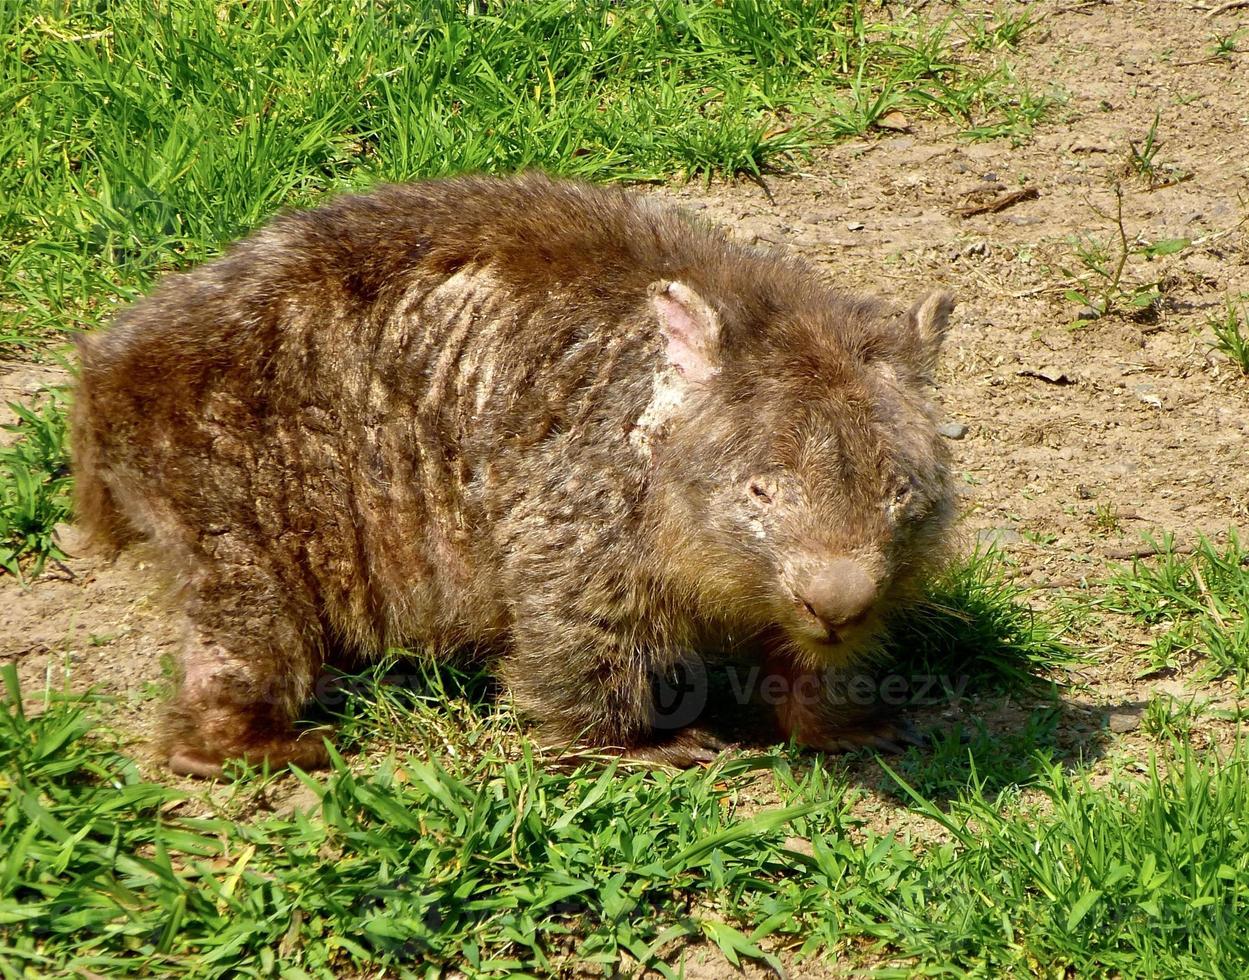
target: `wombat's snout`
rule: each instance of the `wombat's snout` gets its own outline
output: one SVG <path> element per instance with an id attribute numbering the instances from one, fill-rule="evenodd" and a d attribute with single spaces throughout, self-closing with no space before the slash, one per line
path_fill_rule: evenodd
<path id="1" fill-rule="evenodd" d="M 877 582 L 861 564 L 850 558 L 836 558 L 815 570 L 794 589 L 795 596 L 815 625 L 827 631 L 830 642 L 837 642 L 837 629 L 856 625 L 866 619 L 878 596 Z"/>

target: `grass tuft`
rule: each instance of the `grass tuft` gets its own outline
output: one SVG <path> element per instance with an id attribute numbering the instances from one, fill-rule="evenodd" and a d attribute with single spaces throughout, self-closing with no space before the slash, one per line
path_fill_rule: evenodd
<path id="1" fill-rule="evenodd" d="M 892 623 L 886 643 L 886 660 L 934 676 L 971 679 L 977 688 L 994 690 L 1032 686 L 1041 678 L 1076 662 L 1075 654 L 1063 640 L 1064 624 L 1031 608 L 1025 591 L 1006 578 L 1002 554 L 993 550 L 979 550 L 928 582 L 920 601 L 903 607 Z"/>
<path id="2" fill-rule="evenodd" d="M 1191 555 L 1177 554 L 1171 537 L 1163 537 L 1157 558 L 1137 560 L 1110 578 L 1111 592 L 1097 604 L 1150 628 L 1155 635 L 1144 654 L 1150 670 L 1171 669 L 1204 659 L 1204 675 L 1214 678 L 1232 674 L 1243 687 L 1249 679 L 1249 552 L 1242 547 L 1235 531 L 1231 531 L 1223 549 L 1203 537 Z"/>
<path id="3" fill-rule="evenodd" d="M 1001 48 L 1013 49 L 1017 47 L 1025 34 L 1037 26 L 1041 19 L 1025 12 L 1013 13 L 1001 9 L 988 13 L 964 17 L 961 25 L 968 44 L 973 50 L 986 51 Z"/>
<path id="4" fill-rule="evenodd" d="M 1057 730 L 1062 719 L 1058 706 L 1045 706 L 1032 711 L 1017 729 L 1001 733 L 992 731 L 981 721 L 975 720 L 965 729 L 961 724 L 937 735 L 922 749 L 911 747 L 896 765 L 900 773 L 914 789 L 928 800 L 942 802 L 977 794 L 995 796 L 1011 788 L 1029 784 L 1046 772 L 1055 759 Z"/>
<path id="5" fill-rule="evenodd" d="M 1242 744 L 1225 763 L 1183 752 L 1163 774 L 1155 763 L 1144 780 L 1122 778 L 1095 788 L 1085 776 L 1069 777 L 1055 764 L 1036 785 L 1042 799 L 1028 806 L 977 794 L 945 813 L 916 794 L 913 798 L 920 810 L 946 830 L 953 842 L 930 850 L 925 866 L 928 886 L 922 903 L 892 902 L 892 946 L 908 953 L 925 973 L 996 975 L 1026 974 L 1135 977 L 1166 976 L 1240 976 L 1249 968 L 1249 783 L 1244 770 L 1249 760 Z"/>
<path id="6" fill-rule="evenodd" d="M 1223 316 L 1210 318 L 1209 323 L 1215 338 L 1212 346 L 1227 356 L 1229 360 L 1242 374 L 1249 376 L 1249 307 L 1237 308 L 1229 298 Z"/>
<path id="7" fill-rule="evenodd" d="M 52 388 L 45 400 L 36 408 L 8 403 L 18 417 L 18 422 L 2 427 L 12 434 L 11 442 L 0 447 L 0 568 L 20 578 L 25 564 L 31 575 L 38 575 L 48 558 L 65 558 L 53 542 L 53 531 L 57 524 L 68 520 L 70 515 L 70 483 L 64 394 Z"/>

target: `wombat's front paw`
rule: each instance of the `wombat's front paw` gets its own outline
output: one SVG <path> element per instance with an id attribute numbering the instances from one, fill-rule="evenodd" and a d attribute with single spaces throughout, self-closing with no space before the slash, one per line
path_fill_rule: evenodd
<path id="1" fill-rule="evenodd" d="M 706 730 L 695 728 L 687 728 L 679 731 L 666 741 L 632 748 L 622 755 L 626 759 L 681 768 L 690 768 L 696 765 L 707 765 L 714 761 L 719 754 L 727 748 L 726 744 Z"/>
<path id="2" fill-rule="evenodd" d="M 321 732 L 308 732 L 298 736 L 271 738 L 261 742 L 250 744 L 242 751 L 210 748 L 199 746 L 175 745 L 171 747 L 168 762 L 169 767 L 175 774 L 200 778 L 216 778 L 222 776 L 225 762 L 236 760 L 258 767 L 267 764 L 273 770 L 293 765 L 305 770 L 324 768 L 329 764 L 329 756 Z"/>
<path id="3" fill-rule="evenodd" d="M 882 716 L 870 716 L 850 725 L 830 729 L 812 737 L 803 737 L 802 744 L 811 749 L 828 752 L 848 752 L 866 748 L 889 754 L 901 754 L 909 747 L 925 747 L 930 743 L 906 718 Z"/>

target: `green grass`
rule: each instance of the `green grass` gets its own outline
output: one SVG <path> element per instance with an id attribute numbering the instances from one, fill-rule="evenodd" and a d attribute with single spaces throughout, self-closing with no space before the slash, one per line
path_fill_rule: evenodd
<path id="1" fill-rule="evenodd" d="M 1056 734 L 1062 719 L 1058 698 L 1052 704 L 1035 709 L 1019 727 L 1003 732 L 992 731 L 983 721 L 976 719 L 968 726 L 956 724 L 948 730 L 935 732 L 929 745 L 909 748 L 895 767 L 906 783 L 929 800 L 944 803 L 966 795 L 970 789 L 992 795 L 1029 783 L 1056 761 Z M 892 794 L 900 798 L 903 792 L 900 788 Z"/>
<path id="2" fill-rule="evenodd" d="M 1223 315 L 1210 318 L 1209 324 L 1214 334 L 1214 348 L 1222 352 L 1242 374 L 1249 376 L 1249 307 L 1238 308 L 1229 298 Z"/>
<path id="3" fill-rule="evenodd" d="M 53 389 L 39 406 L 30 407 L 9 403 L 19 419 L 15 424 L 4 426 L 14 435 L 8 445 L 0 446 L 0 568 L 21 578 L 23 561 L 27 562 L 29 574 L 38 575 L 47 559 L 64 557 L 51 539 L 54 526 L 70 518 L 70 484 L 63 394 Z"/>
<path id="4" fill-rule="evenodd" d="M 962 28 L 969 45 L 976 50 L 990 50 L 996 48 L 1015 49 L 1027 33 L 1037 26 L 1041 19 L 1026 12 L 1014 13 L 1001 8 L 990 12 L 969 15 L 963 19 Z"/>
<path id="5" fill-rule="evenodd" d="M 1176 554 L 1171 537 L 1163 538 L 1157 558 L 1137 560 L 1111 578 L 1111 591 L 1096 603 L 1102 608 L 1128 616 L 1155 633 L 1143 656 L 1149 670 L 1172 669 L 1200 662 L 1205 677 L 1235 676 L 1242 687 L 1249 678 L 1249 555 L 1233 530 L 1222 548 L 1203 537 L 1191 555 Z"/>
<path id="6" fill-rule="evenodd" d="M 338 758 L 326 777 L 303 777 L 309 809 L 274 813 L 272 801 L 296 780 L 244 775 L 231 798 L 213 805 L 144 779 L 107 732 L 92 729 L 90 700 L 53 696 L 42 713 L 25 713 L 10 665 L 0 736 L 0 968 L 5 977 L 36 974 L 322 976 L 385 967 L 400 975 L 433 975 L 452 967 L 473 975 L 551 974 L 576 965 L 597 972 L 652 970 L 673 976 L 690 944 L 709 946 L 730 962 L 752 959 L 776 966 L 828 954 L 841 965 L 894 963 L 884 975 L 942 975 L 1241 976 L 1249 965 L 1249 788 L 1242 749 L 1223 762 L 1182 753 L 1144 779 L 1119 777 L 1095 790 L 1082 775 L 1040 763 L 1025 786 L 991 791 L 973 779 L 941 809 L 910 788 L 912 808 L 896 811 L 920 837 L 874 831 L 854 817 L 855 791 L 843 773 L 784 753 L 674 774 L 586 764 L 563 770 L 504 737 L 511 723 L 494 710 L 472 707 L 477 751 L 463 752 L 458 741 L 424 751 L 405 742 L 409 734 L 455 728 L 418 697 L 402 697 L 404 727 L 373 748 L 366 769 Z M 395 713 L 395 688 L 365 687 L 345 707 L 361 723 Z"/>
<path id="7" fill-rule="evenodd" d="M 956 975 L 967 967 L 994 976 L 1018 974 L 1139 977 L 1174 976 L 1241 977 L 1249 967 L 1249 787 L 1245 771 L 1249 755 L 1241 745 L 1227 762 L 1182 751 L 1164 774 L 1152 765 L 1145 779 L 1121 777 L 1097 788 L 1077 773 L 1073 778 L 1054 766 L 1035 785 L 1040 802 L 1020 805 L 976 793 L 946 814 L 917 795 L 915 805 L 949 833 L 952 843 L 931 850 L 924 865 L 930 876 L 922 904 L 893 903 L 897 916 L 888 923 L 893 943 L 923 964 L 939 967 L 928 972 Z"/>
<path id="8" fill-rule="evenodd" d="M 1007 580 L 1003 554 L 991 549 L 982 549 L 956 562 L 924 585 L 924 592 L 916 603 L 905 607 L 891 624 L 885 647 L 885 662 L 905 666 L 906 670 L 949 679 L 966 678 L 980 691 L 999 691 L 1033 685 L 1037 680 L 1072 664 L 1078 659 L 1063 639 L 1066 624 L 1054 614 L 1040 615 L 1029 605 L 1027 591 Z"/>
<path id="9" fill-rule="evenodd" d="M 643 4 L 550 0 L 484 4 L 331 0 L 317 4 L 123 0 L 106 6 L 22 1 L 0 7 L 0 64 L 8 81 L 0 96 L 0 237 L 7 260 L 0 277 L 0 344 L 16 347 L 97 323 L 163 271 L 205 258 L 285 205 L 312 203 L 330 190 L 468 170 L 509 171 L 531 166 L 599 180 L 655 180 L 699 174 L 759 173 L 800 151 L 870 127 L 890 110 L 955 115 L 967 128 L 1002 123 L 1017 88 L 992 62 L 960 59 L 951 46 L 957 25 L 869 18 L 867 5 L 846 0 L 664 0 Z"/>

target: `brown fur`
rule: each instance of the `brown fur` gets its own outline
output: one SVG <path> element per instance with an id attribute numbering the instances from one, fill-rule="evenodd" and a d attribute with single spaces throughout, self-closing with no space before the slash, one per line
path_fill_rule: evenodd
<path id="1" fill-rule="evenodd" d="M 107 550 L 147 538 L 176 580 L 186 624 L 182 687 L 171 710 L 170 763 L 183 772 L 214 773 L 228 757 L 315 764 L 323 750 L 297 738 L 293 725 L 330 650 L 369 656 L 405 644 L 440 658 L 468 648 L 489 655 L 521 707 L 540 718 L 547 737 L 679 761 L 701 758 L 697 734 L 659 736 L 651 726 L 651 681 L 691 652 L 757 642 L 782 671 L 801 676 L 851 660 L 871 637 L 886 606 L 939 549 L 952 505 L 945 456 L 925 394 L 951 303 L 935 293 L 909 313 L 833 290 L 811 266 L 730 243 L 721 232 L 645 197 L 530 175 L 512 179 L 464 178 L 385 188 L 277 219 L 215 261 L 166 281 L 101 334 L 83 338 L 74 430 L 79 518 Z M 815 746 L 842 744 L 841 717 L 824 703 L 779 709 L 783 730 Z"/>

